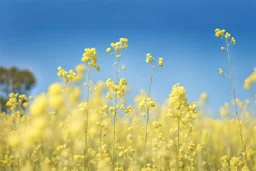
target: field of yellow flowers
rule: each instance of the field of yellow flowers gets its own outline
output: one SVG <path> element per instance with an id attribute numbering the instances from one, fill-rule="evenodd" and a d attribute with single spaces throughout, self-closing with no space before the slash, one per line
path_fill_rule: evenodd
<path id="1" fill-rule="evenodd" d="M 110 44 L 106 51 L 112 58 L 116 69 L 115 78 L 104 81 L 91 82 L 91 72 L 100 72 L 100 68 L 97 64 L 97 52 L 95 48 L 86 48 L 82 58 L 82 64 L 78 64 L 75 70 L 67 71 L 59 65 L 57 69 L 57 75 L 64 81 L 50 84 L 47 92 L 35 97 L 25 97 L 27 95 L 11 93 L 6 104 L 7 112 L 0 114 L 0 171 L 9 171 L 112 171 L 207 171 L 245 171 L 256 171 L 256 119 L 251 115 L 248 105 L 255 103 L 248 100 L 242 102 L 237 98 L 233 81 L 231 57 L 229 49 L 236 44 L 236 39 L 223 29 L 215 29 L 215 36 L 220 39 L 224 46 L 219 48 L 226 54 L 230 70 L 226 73 L 220 68 L 220 75 L 229 80 L 233 98 L 230 103 L 226 103 L 219 109 L 223 119 L 208 118 L 204 115 L 207 98 L 207 93 L 202 93 L 200 99 L 194 103 L 189 103 L 186 97 L 186 88 L 178 83 L 173 86 L 166 103 L 160 107 L 151 97 L 151 89 L 158 70 L 164 69 L 164 57 L 154 59 L 150 52 L 146 54 L 146 64 L 153 70 L 148 75 L 149 80 L 148 85 L 134 100 L 136 105 L 132 106 L 124 99 L 129 89 L 127 80 L 120 77 L 120 72 L 126 72 L 125 66 L 121 66 L 120 62 L 128 47 L 128 39 L 122 38 L 117 42 Z M 244 80 L 244 88 L 253 93 L 251 85 L 256 81 L 256 67 L 253 73 Z M 83 92 L 77 83 L 83 82 L 87 91 Z"/>

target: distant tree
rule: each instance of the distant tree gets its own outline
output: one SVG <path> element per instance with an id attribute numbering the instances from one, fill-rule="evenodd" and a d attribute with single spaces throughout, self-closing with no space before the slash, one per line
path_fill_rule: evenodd
<path id="1" fill-rule="evenodd" d="M 20 70 L 15 67 L 5 68 L 0 66 L 0 106 L 4 107 L 7 100 L 8 100 L 8 96 L 11 92 L 28 95 L 29 91 L 32 89 L 36 82 L 36 80 L 32 72 L 28 70 Z"/>

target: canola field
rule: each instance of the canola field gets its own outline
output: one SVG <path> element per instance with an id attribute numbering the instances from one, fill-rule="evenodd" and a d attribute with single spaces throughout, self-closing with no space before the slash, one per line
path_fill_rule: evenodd
<path id="1" fill-rule="evenodd" d="M 227 60 L 229 70 L 224 72 L 220 67 L 220 76 L 229 80 L 232 95 L 229 103 L 225 103 L 219 110 L 221 118 L 215 119 L 205 116 L 206 111 L 207 93 L 202 93 L 199 100 L 193 103 L 189 103 L 186 94 L 186 88 L 178 83 L 173 86 L 165 104 L 160 105 L 151 98 L 151 89 L 158 70 L 164 70 L 164 57 L 154 57 L 149 53 L 145 54 L 145 65 L 152 69 L 152 73 L 148 73 L 148 87 L 141 87 L 145 90 L 134 98 L 135 105 L 131 105 L 126 99 L 126 95 L 129 91 L 129 83 L 126 78 L 120 77 L 120 73 L 129 74 L 125 66 L 121 66 L 122 59 L 128 49 L 128 38 L 123 38 L 107 47 L 105 52 L 109 54 L 109 60 L 113 61 L 116 70 L 114 78 L 109 78 L 104 81 L 92 82 L 91 72 L 100 72 L 100 67 L 97 63 L 97 50 L 93 48 L 86 48 L 81 59 L 77 59 L 78 63 L 75 70 L 71 70 L 56 66 L 56 73 L 63 81 L 50 84 L 47 92 L 42 93 L 36 97 L 13 93 L 9 94 L 9 99 L 6 104 L 7 111 L 0 113 L 0 171 L 7 171 L 122 171 L 250 171 L 256 171 L 256 120 L 253 115 L 253 111 L 248 108 L 249 104 L 255 105 L 255 99 L 242 101 L 237 98 L 236 92 L 233 81 L 232 68 L 232 57 L 229 49 L 236 47 L 236 39 L 224 29 L 215 29 L 215 38 L 220 39 L 220 48 L 223 52 L 223 60 Z M 252 92 L 252 96 L 247 99 L 256 98 L 252 87 L 256 80 L 256 68 L 244 81 L 244 88 Z M 87 92 L 82 92 L 77 83 L 83 83 Z"/>

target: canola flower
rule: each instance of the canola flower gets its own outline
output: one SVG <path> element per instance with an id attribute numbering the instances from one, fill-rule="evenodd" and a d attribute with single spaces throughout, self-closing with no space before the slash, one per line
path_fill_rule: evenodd
<path id="1" fill-rule="evenodd" d="M 177 84 L 172 87 L 172 91 L 170 95 L 169 94 L 168 105 L 169 107 L 167 115 L 168 117 L 175 118 L 177 121 L 177 139 L 176 158 L 177 170 L 180 170 L 180 167 L 186 167 L 181 161 L 181 149 L 180 151 L 181 143 L 181 138 L 180 136 L 181 132 L 181 128 L 186 129 L 189 131 L 192 126 L 191 121 L 195 120 L 196 119 L 197 111 L 197 107 L 195 103 L 193 104 L 188 104 L 188 100 L 186 98 L 186 89 L 182 86 L 179 84 Z"/>
<path id="2" fill-rule="evenodd" d="M 63 78 L 67 85 L 68 82 L 70 82 L 75 78 L 76 74 L 73 70 L 71 70 L 67 71 L 60 66 L 56 69 L 58 69 L 58 71 L 57 75 L 61 78 Z"/>
<path id="3" fill-rule="evenodd" d="M 111 101 L 113 98 L 112 94 L 111 96 L 111 91 L 113 95 L 114 93 L 114 106 L 110 107 L 110 111 L 113 115 L 113 137 L 112 156 L 112 164 L 115 165 L 116 137 L 116 123 L 117 111 L 119 107 L 117 103 L 118 103 L 118 98 L 122 98 L 124 96 L 125 90 L 125 86 L 127 86 L 127 82 L 125 78 L 119 78 L 119 74 L 120 70 L 119 68 L 122 49 L 127 49 L 128 47 L 128 39 L 126 38 L 120 38 L 118 42 L 112 43 L 110 44 L 111 48 L 109 46 L 106 50 L 106 52 L 111 54 L 111 55 L 116 57 L 117 61 L 113 64 L 116 66 L 115 81 L 113 81 L 110 79 L 109 78 L 106 82 L 106 84 L 110 90 L 110 91 L 107 95 L 107 96 Z M 123 69 L 124 70 L 127 68 Z M 118 84 L 119 81 L 119 86 Z"/>
<path id="4" fill-rule="evenodd" d="M 237 98 L 236 91 L 234 86 L 233 73 L 232 68 L 231 57 L 229 49 L 230 45 L 235 45 L 236 43 L 236 39 L 233 37 L 231 37 L 231 34 L 224 29 L 220 30 L 222 29 L 217 28 L 216 30 L 215 28 L 215 36 L 220 38 L 224 38 L 225 39 L 225 43 L 226 47 L 224 49 L 223 47 L 220 49 L 225 50 L 226 50 L 228 59 L 229 73 L 229 78 L 231 82 L 231 85 L 233 96 L 235 107 L 235 113 L 237 118 L 239 122 L 238 126 L 239 128 L 239 134 L 241 139 L 243 152 L 244 152 L 244 156 L 246 163 L 247 167 L 249 166 L 248 163 L 247 154 L 246 145 L 244 141 L 244 137 L 242 131 L 242 126 L 240 118 L 238 111 L 238 105 L 236 100 Z M 224 73 L 222 69 L 220 69 L 220 73 L 223 77 L 224 75 Z"/>
<path id="5" fill-rule="evenodd" d="M 85 127 L 85 132 L 84 137 L 85 141 L 84 156 L 84 170 L 87 167 L 88 163 L 88 142 L 88 136 L 89 120 L 89 116 L 90 108 L 89 104 L 91 87 L 91 69 L 94 68 L 98 71 L 100 70 L 100 68 L 97 64 L 97 54 L 98 54 L 95 48 L 86 48 L 85 47 L 83 56 L 81 60 L 87 65 L 89 69 L 88 68 L 87 83 L 88 81 L 87 90 L 87 94 L 86 103 L 84 103 L 84 107 L 86 110 Z M 80 68 L 78 66 L 77 70 L 84 70 L 84 68 L 81 68 L 83 66 L 80 66 Z"/>
<path id="6" fill-rule="evenodd" d="M 129 89 L 127 79 L 118 74 L 127 68 L 120 64 L 123 50 L 128 48 L 128 39 L 122 37 L 118 42 L 112 43 L 106 50 L 110 55 L 115 57 L 116 79 L 109 78 L 104 81 L 92 82 L 90 75 L 93 69 L 99 70 L 97 52 L 95 48 L 86 48 L 82 58 L 83 64 L 79 64 L 75 67 L 75 71 L 66 71 L 62 67 L 58 67 L 58 75 L 64 82 L 53 82 L 46 91 L 33 98 L 24 94 L 10 93 L 6 106 L 6 112 L 0 112 L 0 170 L 10 170 L 33 171 L 37 170 L 48 171 L 82 171 L 86 170 L 107 171 L 156 171 L 160 170 L 167 171 L 189 171 L 201 170 L 218 171 L 256 170 L 256 120 L 254 116 L 254 112 L 250 110 L 253 104 L 249 99 L 242 100 L 237 98 L 224 103 L 219 112 L 224 119 L 216 119 L 208 117 L 207 104 L 209 96 L 206 92 L 202 93 L 197 103 L 191 103 L 187 96 L 187 89 L 180 84 L 173 85 L 170 93 L 165 104 L 159 105 L 150 95 L 152 82 L 156 67 L 164 66 L 164 60 L 161 56 L 156 62 L 150 53 L 146 54 L 146 61 L 152 68 L 152 73 L 149 79 L 149 89 L 141 91 L 134 99 L 135 105 L 131 105 L 126 99 L 126 94 Z M 215 35 L 229 41 L 229 45 L 236 43 L 235 38 L 232 39 L 231 34 L 217 28 Z M 254 79 L 254 71 L 245 81 L 247 91 L 253 89 Z M 243 129 L 240 129 L 247 151 L 239 149 L 241 142 L 241 136 L 236 136 L 239 128 L 234 125 L 241 125 Z M 241 119 L 233 119 L 232 106 L 236 106 Z M 85 100 L 79 83 L 85 81 L 84 86 L 87 90 Z M 229 46 L 220 49 L 225 51 L 229 50 Z M 224 76 L 224 71 L 220 69 L 220 74 Z M 144 117 L 140 116 L 142 112 Z M 147 131 L 144 130 L 147 125 Z"/>
<path id="7" fill-rule="evenodd" d="M 150 94 L 151 96 L 151 92 L 153 76 L 155 75 L 155 67 L 158 66 L 163 66 L 163 60 L 165 60 L 161 57 L 159 57 L 158 63 L 157 61 L 155 66 L 153 63 L 154 59 L 150 53 L 147 53 L 146 56 L 146 63 L 150 63 L 151 64 L 152 72 L 150 76 L 148 77 L 150 81 L 149 84 L 148 89 L 148 93 L 147 97 L 143 97 L 145 98 L 139 103 L 139 109 L 146 113 L 146 125 L 145 132 L 144 155 L 144 162 L 146 162 L 146 153 L 147 143 L 148 131 L 148 127 L 150 115 L 150 109 L 154 108 L 156 106 L 154 101 L 152 100 Z"/>

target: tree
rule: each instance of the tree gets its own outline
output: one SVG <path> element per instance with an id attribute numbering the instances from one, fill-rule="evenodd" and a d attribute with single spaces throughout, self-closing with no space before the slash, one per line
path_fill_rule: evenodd
<path id="1" fill-rule="evenodd" d="M 8 99 L 8 95 L 12 92 L 20 94 L 24 94 L 28 95 L 29 91 L 33 88 L 36 82 L 36 80 L 32 72 L 28 70 L 20 70 L 15 67 L 5 68 L 0 66 L 0 106 L 5 106 L 5 104 Z"/>

